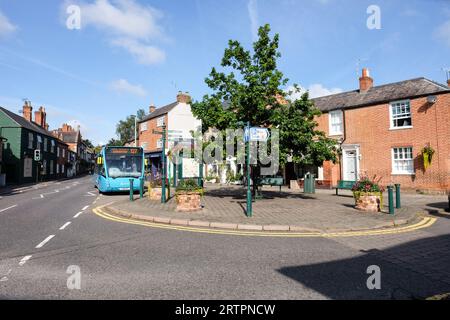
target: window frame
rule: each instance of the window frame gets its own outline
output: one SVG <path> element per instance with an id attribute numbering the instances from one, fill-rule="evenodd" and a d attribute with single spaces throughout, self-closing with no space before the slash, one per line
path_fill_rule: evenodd
<path id="1" fill-rule="evenodd" d="M 28 132 L 28 149 L 33 149 L 34 145 L 34 134 L 32 132 Z"/>
<path id="2" fill-rule="evenodd" d="M 389 103 L 389 130 L 394 130 L 409 129 L 413 128 L 412 121 L 412 119 L 411 100 L 407 99 L 403 100 L 401 100 L 393 101 Z M 402 104 L 400 103 L 408 103 L 409 107 L 409 116 L 410 122 L 411 124 L 407 126 L 394 126 L 394 120 L 393 109 L 394 105 L 398 104 Z M 405 120 L 408 117 L 404 117 Z M 396 118 L 399 119 L 403 119 L 401 118 Z"/>
<path id="3" fill-rule="evenodd" d="M 415 175 L 414 161 L 413 148 L 412 146 L 400 146 L 398 147 L 392 147 L 391 150 L 391 170 L 392 170 L 391 174 L 394 175 Z M 400 171 L 396 170 L 396 164 L 395 166 L 396 161 L 410 161 L 411 163 L 411 171 Z M 396 159 L 395 158 L 395 149 L 401 149 L 403 158 L 401 160 L 400 158 Z M 404 156 L 408 153 L 405 153 L 405 149 L 410 149 L 411 158 L 407 158 Z"/>
<path id="4" fill-rule="evenodd" d="M 140 132 L 147 131 L 148 129 L 148 123 L 146 120 L 144 123 L 143 121 L 140 125 Z"/>
<path id="5" fill-rule="evenodd" d="M 157 127 L 162 127 L 165 123 L 165 116 L 161 116 L 157 118 L 156 121 Z M 162 123 L 159 122 L 161 121 Z"/>
<path id="6" fill-rule="evenodd" d="M 329 136 L 336 136 L 343 135 L 343 111 L 341 110 L 331 110 L 333 111 L 329 111 Z M 340 121 L 340 132 L 338 131 L 333 131 L 333 125 L 337 125 L 332 123 L 332 119 L 334 114 L 335 114 L 339 115 Z"/>

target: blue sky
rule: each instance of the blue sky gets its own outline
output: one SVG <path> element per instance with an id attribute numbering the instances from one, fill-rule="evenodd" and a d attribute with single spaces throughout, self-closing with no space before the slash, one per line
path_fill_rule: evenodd
<path id="1" fill-rule="evenodd" d="M 354 89 L 358 86 L 357 65 L 369 67 L 376 85 L 423 76 L 445 84 L 446 78 L 442 68 L 450 68 L 450 0 L 302 0 L 215 0 L 165 1 L 124 0 L 58 1 L 0 0 L 0 105 L 16 112 L 21 108 L 23 98 L 29 99 L 35 108 L 41 105 L 46 107 L 50 128 L 56 128 L 64 122 L 81 125 L 83 135 L 97 143 L 103 143 L 114 136 L 116 122 L 139 108 L 147 109 L 151 102 L 159 106 L 173 102 L 178 91 L 187 91 L 197 100 L 209 91 L 204 82 L 212 66 L 218 66 L 228 39 L 238 39 L 245 47 L 250 48 L 257 26 L 269 22 L 273 31 L 279 33 L 281 57 L 279 67 L 290 80 L 290 84 L 296 83 L 309 90 L 315 96 Z M 78 5 L 81 10 L 81 29 L 69 30 L 66 25 L 68 5 Z M 366 22 L 369 16 L 366 9 L 373 4 L 380 8 L 381 29 L 368 29 Z"/>

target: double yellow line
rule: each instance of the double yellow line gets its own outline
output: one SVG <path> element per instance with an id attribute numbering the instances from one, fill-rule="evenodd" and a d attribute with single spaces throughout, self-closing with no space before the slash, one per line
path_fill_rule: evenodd
<path id="1" fill-rule="evenodd" d="M 403 227 L 396 227 L 384 229 L 380 229 L 363 231 L 328 232 L 268 232 L 252 231 L 230 230 L 203 228 L 184 226 L 169 225 L 136 220 L 112 215 L 102 210 L 104 206 L 100 206 L 91 210 L 98 216 L 112 221 L 130 224 L 150 227 L 154 228 L 174 230 L 200 233 L 229 235 L 246 236 L 271 237 L 289 237 L 293 238 L 302 237 L 343 237 L 366 236 L 404 233 L 413 231 L 428 227 L 429 227 L 438 219 L 431 217 L 425 217 L 420 221 L 415 224 Z"/>

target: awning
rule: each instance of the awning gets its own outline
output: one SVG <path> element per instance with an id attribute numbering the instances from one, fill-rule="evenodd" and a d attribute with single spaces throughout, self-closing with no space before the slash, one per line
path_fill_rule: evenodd
<path id="1" fill-rule="evenodd" d="M 147 158 L 161 158 L 161 152 L 156 152 L 158 153 L 146 153 L 145 156 Z"/>

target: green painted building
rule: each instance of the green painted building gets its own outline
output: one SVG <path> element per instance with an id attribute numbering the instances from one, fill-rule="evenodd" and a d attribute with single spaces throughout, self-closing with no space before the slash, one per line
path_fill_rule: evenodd
<path id="1" fill-rule="evenodd" d="M 58 177 L 56 168 L 58 156 L 57 155 L 57 145 L 62 142 L 56 138 L 47 130 L 48 126 L 45 121 L 45 110 L 39 109 L 36 113 L 36 118 L 41 124 L 31 121 L 31 106 L 27 104 L 24 108 L 24 117 L 16 114 L 0 106 L 0 136 L 8 140 L 3 143 L 1 173 L 6 174 L 6 184 L 19 184 L 56 179 Z M 41 161 L 34 161 L 34 153 L 36 149 L 41 150 Z"/>

